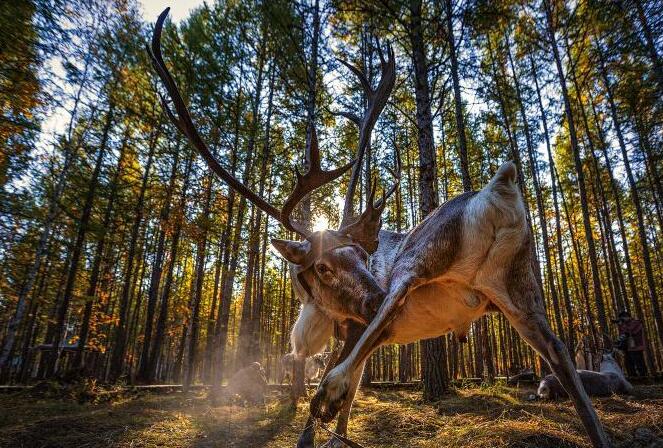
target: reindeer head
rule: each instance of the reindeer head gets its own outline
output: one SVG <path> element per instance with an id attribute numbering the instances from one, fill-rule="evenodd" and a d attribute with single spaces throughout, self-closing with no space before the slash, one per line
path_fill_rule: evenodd
<path id="1" fill-rule="evenodd" d="M 352 319 L 366 325 L 376 312 L 385 294 L 368 268 L 370 255 L 377 249 L 378 235 L 381 225 L 381 216 L 388 198 L 394 192 L 397 183 L 379 200 L 373 203 L 375 190 L 370 191 L 367 209 L 355 220 L 343 219 L 350 224 L 342 224 L 338 230 L 324 230 L 308 234 L 303 241 L 272 239 L 272 244 L 292 266 L 292 280 L 296 282 L 306 294 L 309 300 L 314 302 L 331 317 L 337 320 Z"/>
<path id="2" fill-rule="evenodd" d="M 381 303 L 385 293 L 368 269 L 369 254 L 365 248 L 349 235 L 331 230 L 314 232 L 303 242 L 273 239 L 272 244 L 294 267 L 295 279 L 310 298 L 333 318 L 342 320 L 349 318 L 366 324 L 370 313 L 370 306 L 374 303 Z"/>
<path id="3" fill-rule="evenodd" d="M 169 9 L 165 9 L 157 20 L 149 53 L 154 67 L 162 81 L 174 108 L 174 112 L 165 98 L 161 97 L 163 107 L 168 117 L 198 151 L 212 170 L 231 187 L 288 229 L 303 237 L 304 241 L 272 240 L 272 244 L 294 267 L 296 279 L 312 300 L 331 316 L 338 319 L 353 319 L 366 324 L 385 295 L 368 269 L 368 258 L 377 248 L 377 239 L 381 224 L 381 216 L 388 198 L 395 190 L 398 184 L 399 174 L 394 174 L 397 180 L 392 188 L 378 201 L 374 202 L 375 186 L 368 188 L 367 207 L 358 217 L 353 214 L 353 196 L 361 174 L 362 159 L 370 142 L 372 130 L 395 84 L 395 61 L 392 48 L 388 46 L 389 59 L 385 60 L 378 41 L 378 48 L 383 74 L 377 87 L 373 89 L 364 74 L 357 68 L 343 61 L 344 65 L 357 75 L 365 92 L 367 105 L 362 118 L 348 112 L 337 113 L 354 121 L 359 126 L 359 144 L 357 159 L 335 170 L 325 171 L 321 168 L 318 144 L 315 128 L 311 128 L 311 137 L 308 149 L 308 171 L 303 175 L 296 171 L 297 183 L 280 211 L 255 193 L 220 165 L 198 133 L 174 80 L 163 61 L 160 45 L 161 31 Z M 317 232 L 311 232 L 290 217 L 297 204 L 307 195 L 319 187 L 336 179 L 354 166 L 346 195 L 343 220 L 340 229 Z"/>

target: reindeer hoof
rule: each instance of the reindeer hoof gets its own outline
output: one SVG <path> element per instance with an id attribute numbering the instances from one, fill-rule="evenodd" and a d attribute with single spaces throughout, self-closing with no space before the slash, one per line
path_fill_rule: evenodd
<path id="1" fill-rule="evenodd" d="M 309 417 L 306 423 L 306 425 L 299 438 L 297 443 L 296 448 L 315 448 L 315 423 L 312 417 Z"/>
<path id="2" fill-rule="evenodd" d="M 296 448 L 315 448 L 315 434 L 313 429 L 306 431 L 302 433 L 297 443 Z"/>
<path id="3" fill-rule="evenodd" d="M 334 419 L 346 400 L 349 388 L 349 382 L 346 375 L 341 371 L 334 369 L 327 376 L 320 385 L 310 405 L 311 415 L 326 423 Z"/>

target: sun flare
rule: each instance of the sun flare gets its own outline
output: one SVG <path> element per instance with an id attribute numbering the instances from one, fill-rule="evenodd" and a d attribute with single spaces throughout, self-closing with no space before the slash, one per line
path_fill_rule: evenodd
<path id="1" fill-rule="evenodd" d="M 318 215 L 315 219 L 315 220 L 313 224 L 313 231 L 318 231 L 327 230 L 329 227 L 329 223 L 327 218 L 323 215 Z"/>

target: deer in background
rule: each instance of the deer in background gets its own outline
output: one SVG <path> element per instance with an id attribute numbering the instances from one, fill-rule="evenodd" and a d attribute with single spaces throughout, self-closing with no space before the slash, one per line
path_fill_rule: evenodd
<path id="1" fill-rule="evenodd" d="M 161 54 L 160 37 L 167 8 L 156 21 L 150 56 L 172 104 L 162 97 L 165 113 L 181 133 L 185 135 L 215 173 L 230 186 L 286 228 L 302 236 L 302 241 L 272 240 L 272 244 L 290 264 L 293 286 L 303 304 L 296 330 L 307 337 L 300 342 L 308 346 L 305 351 L 315 352 L 315 344 L 332 336 L 334 326 L 346 342 L 332 369 L 327 373 L 311 403 L 311 418 L 329 422 L 338 415 L 337 433 L 344 435 L 350 410 L 366 360 L 381 345 L 395 343 L 404 344 L 453 332 L 464 334 L 474 320 L 491 311 L 501 311 L 518 332 L 549 364 L 570 396 L 594 446 L 609 447 L 610 442 L 584 389 L 565 346 L 553 333 L 546 319 L 542 292 L 534 274 L 533 239 L 526 221 L 524 203 L 517 185 L 515 164 L 508 162 L 500 167 L 492 179 L 481 191 L 465 193 L 443 204 L 409 232 L 399 233 L 380 230 L 382 213 L 388 198 L 395 190 L 397 183 L 375 203 L 375 185 L 370 190 L 364 211 L 356 216 L 346 209 L 339 230 L 311 232 L 291 218 L 290 214 L 305 195 L 340 176 L 354 165 L 354 172 L 361 172 L 360 160 L 331 171 L 322 171 L 315 129 L 311 129 L 310 165 L 306 175 L 297 174 L 297 183 L 280 210 L 268 203 L 221 166 L 200 136 Z M 360 70 L 346 64 L 359 78 L 368 98 L 364 116 L 355 120 L 360 126 L 358 160 L 369 143 L 372 129 L 395 83 L 394 52 L 389 48 L 387 61 L 380 52 L 383 75 L 375 90 Z M 314 446 L 314 427 L 311 423 L 301 435 L 298 446 Z M 343 442 L 334 436 L 326 446 L 338 446 Z M 311 321 L 321 323 L 313 328 Z"/>
<path id="2" fill-rule="evenodd" d="M 305 360 L 304 379 L 310 387 L 311 381 L 318 378 L 325 366 L 324 354 L 316 354 L 306 358 Z M 293 353 L 287 353 L 280 358 L 279 365 L 277 383 L 281 384 L 285 381 L 293 382 L 294 371 L 294 362 L 297 355 Z"/>
<path id="3" fill-rule="evenodd" d="M 239 370 L 229 379 L 225 392 L 228 399 L 231 400 L 237 396 L 243 401 L 253 404 L 264 404 L 268 388 L 265 372 L 259 362 L 254 362 Z"/>
<path id="4" fill-rule="evenodd" d="M 602 353 L 602 359 L 600 365 L 599 372 L 581 369 L 577 370 L 585 390 L 589 396 L 608 396 L 616 393 L 631 394 L 633 387 L 626 379 L 622 370 L 614 357 L 614 350 Z M 543 399 L 555 399 L 568 397 L 567 393 L 564 389 L 555 375 L 551 374 L 543 378 L 540 383 L 537 392 L 537 396 Z"/>

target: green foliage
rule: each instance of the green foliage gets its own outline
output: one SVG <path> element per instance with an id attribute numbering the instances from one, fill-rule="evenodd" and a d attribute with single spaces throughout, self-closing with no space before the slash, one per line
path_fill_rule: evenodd
<path id="1" fill-rule="evenodd" d="M 239 338 L 251 334 L 250 359 L 261 360 L 273 380 L 280 355 L 288 351 L 288 334 L 300 307 L 288 280 L 288 266 L 270 249 L 269 238 L 293 238 L 219 182 L 165 116 L 156 93 L 161 89 L 145 51 L 155 17 L 140 18 L 139 2 L 90 0 L 70 3 L 25 0 L 0 4 L 0 253 L 0 333 L 4 334 L 22 298 L 27 306 L 26 316 L 18 327 L 10 374 L 15 381 L 42 374 L 44 359 L 27 349 L 52 341 L 88 192 L 97 184 L 74 275 L 73 297 L 63 329 L 67 341 L 77 341 L 89 311 L 85 374 L 105 381 L 119 320 L 121 291 L 128 290 L 125 372 L 131 382 L 142 360 L 144 340 L 156 338 L 156 329 L 146 335 L 150 289 L 155 300 L 151 327 L 156 328 L 163 303 L 167 304 L 154 381 L 180 381 L 195 327 L 195 380 L 211 382 L 210 370 L 220 368 L 226 376 L 245 361 Z M 650 245 L 655 294 L 661 295 L 663 202 L 663 148 L 661 87 L 647 43 L 643 19 L 614 2 L 552 2 L 555 41 L 559 48 L 589 202 L 582 205 L 570 129 L 542 2 L 451 1 L 460 83 L 459 115 L 465 127 L 470 176 L 476 189 L 486 184 L 504 160 L 518 159 L 547 297 L 554 290 L 563 301 L 562 277 L 568 280 L 568 308 L 562 306 L 558 323 L 552 303 L 547 308 L 558 334 L 592 335 L 591 323 L 597 316 L 596 291 L 590 288 L 589 248 L 582 224 L 583 206 L 590 214 L 590 234 L 596 241 L 600 282 L 609 318 L 624 306 L 635 307 L 634 289 L 644 316 L 654 366 L 661 369 L 659 331 L 642 245 Z M 384 229 L 404 231 L 420 223 L 419 91 L 413 71 L 412 1 L 235 1 L 206 2 L 180 22 L 167 21 L 162 40 L 164 58 L 200 132 L 221 165 L 276 206 L 284 202 L 295 182 L 294 168 L 303 169 L 308 123 L 316 124 L 325 168 L 340 166 L 354 157 L 359 136 L 355 124 L 334 114 L 344 109 L 360 114 L 364 106 L 363 91 L 352 74 L 335 60 L 341 58 L 363 68 L 375 86 L 380 62 L 374 37 L 393 46 L 397 60 L 397 85 L 374 130 L 368 167 L 362 179 L 375 178 L 379 191 L 391 185 L 396 151 L 402 162 L 401 186 L 382 217 Z M 422 38 L 426 62 L 424 81 L 429 89 L 437 179 L 435 190 L 441 202 L 463 192 L 460 135 L 451 76 L 446 1 L 422 1 Z M 483 346 L 490 347 L 497 373 L 538 363 L 533 352 L 511 333 L 503 317 L 489 317 L 488 336 L 473 326 L 468 345 L 449 339 L 448 376 L 484 376 Z M 375 378 L 388 378 L 408 363 L 407 380 L 420 377 L 418 347 L 382 350 L 372 361 Z M 312 217 L 323 217 L 336 226 L 348 175 L 312 195 Z M 645 216 L 638 217 L 616 131 L 621 128 Z M 642 1 L 654 40 L 660 42 L 661 9 L 658 1 Z M 93 179 L 95 160 L 104 147 L 99 178 Z M 482 393 L 499 399 L 504 390 L 487 388 Z M 320 36 L 314 34 L 316 13 L 320 21 Z M 204 205 L 211 180 L 210 207 Z M 644 239 L 639 230 L 639 217 L 645 226 Z M 616 123 L 609 105 L 615 102 Z"/>

